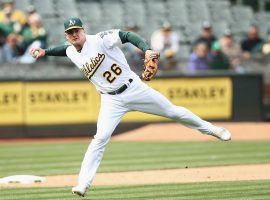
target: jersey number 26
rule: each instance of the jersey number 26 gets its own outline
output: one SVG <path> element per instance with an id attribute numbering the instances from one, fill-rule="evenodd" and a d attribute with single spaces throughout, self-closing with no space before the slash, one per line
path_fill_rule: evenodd
<path id="1" fill-rule="evenodd" d="M 104 76 L 109 83 L 113 83 L 115 81 L 116 77 L 117 76 L 121 74 L 122 72 L 122 70 L 119 65 L 115 64 L 114 63 L 111 67 L 110 71 L 105 71 L 103 74 L 103 78 Z"/>

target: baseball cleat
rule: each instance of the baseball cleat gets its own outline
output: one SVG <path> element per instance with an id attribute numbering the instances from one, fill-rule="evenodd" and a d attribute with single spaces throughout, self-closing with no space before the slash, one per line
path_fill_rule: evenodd
<path id="1" fill-rule="evenodd" d="M 216 137 L 221 140 L 223 141 L 227 141 L 231 140 L 231 134 L 228 130 L 224 128 L 220 128 L 220 129 L 213 133 L 212 136 Z"/>
<path id="2" fill-rule="evenodd" d="M 83 197 L 86 195 L 87 189 L 86 187 L 80 186 L 79 185 L 72 188 L 72 193 L 77 195 Z"/>

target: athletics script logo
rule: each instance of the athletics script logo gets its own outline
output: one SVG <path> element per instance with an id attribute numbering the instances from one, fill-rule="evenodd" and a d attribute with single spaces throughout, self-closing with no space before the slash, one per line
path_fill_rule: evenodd
<path id="1" fill-rule="evenodd" d="M 103 54 L 97 53 L 99 54 L 95 57 L 90 58 L 90 60 L 83 65 L 81 69 L 81 70 L 89 80 L 94 74 L 105 58 L 105 54 Z"/>

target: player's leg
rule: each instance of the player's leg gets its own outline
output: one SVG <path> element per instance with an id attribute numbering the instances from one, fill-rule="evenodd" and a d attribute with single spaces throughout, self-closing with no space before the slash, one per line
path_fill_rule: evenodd
<path id="1" fill-rule="evenodd" d="M 88 147 L 81 165 L 81 169 L 79 175 L 77 188 L 81 189 L 84 194 L 88 188 L 89 188 L 97 171 L 97 170 L 102 159 L 106 144 L 108 143 L 113 132 L 116 127 L 119 123 L 122 117 L 128 110 L 128 109 L 122 106 L 120 102 L 118 102 L 111 98 L 107 95 L 101 95 L 103 96 L 97 124 L 97 132 L 93 139 Z M 73 192 L 80 195 L 79 192 L 74 192 L 73 188 Z"/>
<path id="2" fill-rule="evenodd" d="M 186 126 L 191 128 L 196 129 L 205 134 L 216 136 L 216 134 L 222 133 L 227 131 L 227 130 L 216 126 L 202 119 L 187 109 L 183 107 L 174 105 L 165 97 L 160 93 L 153 89 L 147 86 L 143 85 L 138 90 L 137 88 L 138 94 L 134 93 L 132 99 L 129 103 L 130 108 L 136 110 L 143 112 L 157 115 L 166 117 L 174 120 Z M 230 139 L 226 137 L 228 136 L 227 132 L 224 140 Z M 219 139 L 223 139 L 218 136 Z"/>

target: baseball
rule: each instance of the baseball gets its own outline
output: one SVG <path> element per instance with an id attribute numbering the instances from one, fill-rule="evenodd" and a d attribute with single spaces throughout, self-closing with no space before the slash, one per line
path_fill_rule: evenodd
<path id="1" fill-rule="evenodd" d="M 39 51 L 37 50 L 33 52 L 33 57 L 36 58 L 39 56 Z"/>

